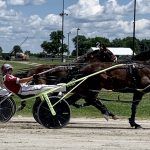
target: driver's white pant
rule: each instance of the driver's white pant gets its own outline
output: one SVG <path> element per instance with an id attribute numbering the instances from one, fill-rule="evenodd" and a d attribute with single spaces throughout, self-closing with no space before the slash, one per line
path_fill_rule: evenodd
<path id="1" fill-rule="evenodd" d="M 19 92 L 18 94 L 23 95 L 35 95 L 47 90 L 58 88 L 58 91 L 57 89 L 56 92 L 62 91 L 59 89 L 60 86 L 56 85 L 50 85 L 40 84 L 38 85 L 22 85 L 22 87 Z"/>

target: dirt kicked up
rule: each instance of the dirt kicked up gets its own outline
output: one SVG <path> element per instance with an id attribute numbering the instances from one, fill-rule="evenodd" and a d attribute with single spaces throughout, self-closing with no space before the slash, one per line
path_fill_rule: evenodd
<path id="1" fill-rule="evenodd" d="M 115 120 L 109 120 L 108 122 L 103 119 L 91 119 L 81 118 L 71 119 L 69 124 L 65 128 L 59 129 L 47 129 L 35 122 L 33 118 L 21 117 L 15 117 L 7 123 L 0 123 L 0 150 L 57 150 L 110 150 L 108 149 L 115 150 L 146 150 L 150 149 L 150 120 L 142 120 L 138 121 L 143 127 L 143 129 L 133 129 L 129 126 L 128 121 L 123 119 Z"/>

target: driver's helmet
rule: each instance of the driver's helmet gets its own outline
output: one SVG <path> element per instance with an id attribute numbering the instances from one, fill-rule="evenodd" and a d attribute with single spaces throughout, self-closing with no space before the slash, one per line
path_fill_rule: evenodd
<path id="1" fill-rule="evenodd" d="M 4 74 L 6 74 L 8 70 L 12 69 L 13 71 L 13 69 L 12 65 L 8 64 L 3 64 L 1 67 L 1 72 Z"/>

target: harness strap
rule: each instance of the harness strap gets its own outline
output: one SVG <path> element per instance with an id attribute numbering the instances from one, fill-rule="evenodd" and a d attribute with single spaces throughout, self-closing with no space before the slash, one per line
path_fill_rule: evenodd
<path id="1" fill-rule="evenodd" d="M 137 70 L 135 64 L 131 64 L 129 65 L 128 66 L 128 70 L 129 74 L 131 77 L 133 84 L 132 84 L 134 88 L 137 88 L 138 86 L 138 75 Z"/>

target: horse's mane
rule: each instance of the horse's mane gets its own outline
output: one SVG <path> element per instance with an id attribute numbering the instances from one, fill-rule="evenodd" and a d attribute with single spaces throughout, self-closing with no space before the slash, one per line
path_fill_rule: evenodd
<path id="1" fill-rule="evenodd" d="M 84 62 L 88 55 L 96 52 L 93 51 L 89 51 L 83 55 L 80 56 L 72 62 L 77 63 Z M 98 52 L 98 51 L 97 50 L 97 52 Z"/>
<path id="2" fill-rule="evenodd" d="M 150 51 L 146 51 L 142 52 L 136 55 L 132 58 L 132 60 L 145 61 L 150 60 Z"/>
<path id="3" fill-rule="evenodd" d="M 76 59 L 73 61 L 76 63 L 85 63 L 97 61 L 107 62 L 111 61 L 110 62 L 114 61 L 112 59 L 113 54 L 114 55 L 109 49 L 105 48 L 106 49 L 102 48 L 101 48 L 94 50 L 90 50 L 86 53 L 84 55 L 80 56 Z M 108 57 L 107 59 L 107 56 L 110 56 L 110 58 Z"/>
<path id="4" fill-rule="evenodd" d="M 89 64 L 85 66 L 80 69 L 80 72 L 82 72 L 86 74 L 93 73 L 97 71 L 105 69 L 112 66 L 113 65 L 115 64 L 112 62 L 95 62 L 90 64 Z M 117 64 L 119 63 L 114 63 Z"/>

